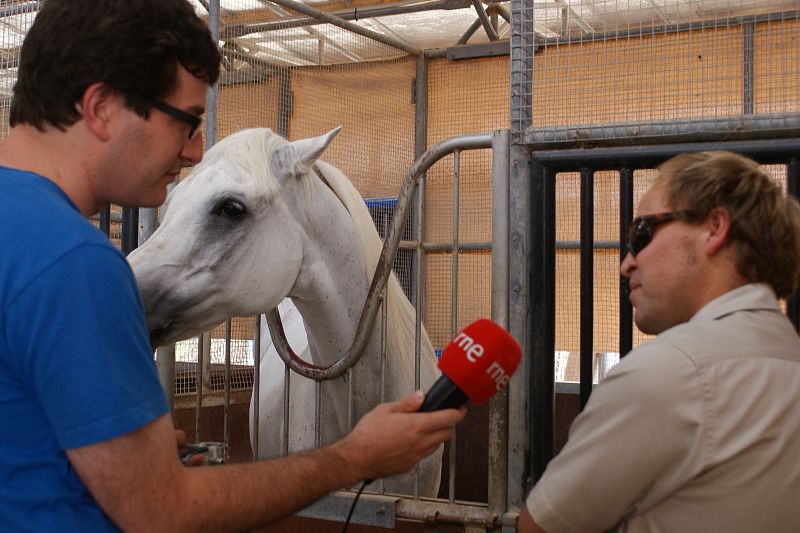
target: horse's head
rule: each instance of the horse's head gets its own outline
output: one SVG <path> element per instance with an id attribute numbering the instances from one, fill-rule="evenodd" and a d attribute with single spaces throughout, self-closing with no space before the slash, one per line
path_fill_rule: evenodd
<path id="1" fill-rule="evenodd" d="M 197 334 L 233 316 L 253 315 L 275 307 L 292 289 L 302 264 L 306 234 L 302 222 L 310 206 L 303 205 L 304 187 L 302 178 L 338 132 L 338 128 L 324 135 L 290 143 L 268 129 L 245 130 L 229 136 L 211 148 L 187 178 L 174 188 L 162 209 L 162 224 L 151 237 L 128 257 L 139 284 L 153 344 L 161 345 Z"/>

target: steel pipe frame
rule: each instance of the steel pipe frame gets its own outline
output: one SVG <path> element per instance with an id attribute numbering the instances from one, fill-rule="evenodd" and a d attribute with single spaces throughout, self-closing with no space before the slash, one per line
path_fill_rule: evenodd
<path id="1" fill-rule="evenodd" d="M 685 119 L 672 121 L 611 124 L 594 127 L 584 126 L 564 126 L 548 128 L 536 128 L 530 127 L 523 133 L 523 143 L 530 149 L 536 151 L 545 151 L 579 147 L 601 147 L 706 142 L 715 141 L 719 139 L 746 140 L 793 138 L 800 136 L 800 115 L 796 113 L 749 115 L 732 116 L 713 119 Z"/>
<path id="2" fill-rule="evenodd" d="M 371 39 L 386 45 L 406 52 L 416 56 L 422 55 L 422 51 L 418 48 L 398 39 L 359 26 L 344 19 L 319 10 L 300 3 L 293 0 L 270 0 L 273 2 L 285 8 L 298 12 L 357 34 Z"/>
<path id="3" fill-rule="evenodd" d="M 322 12 L 346 21 L 363 19 L 436 10 L 450 10 L 466 8 L 472 5 L 470 0 L 434 0 L 427 2 L 422 2 L 403 5 L 357 9 L 340 10 L 329 12 Z M 224 28 L 220 38 L 224 39 L 239 37 L 253 33 L 263 32 L 322 24 L 326 22 L 312 16 L 306 17 L 295 17 L 257 24 L 249 25 L 234 25 Z"/>

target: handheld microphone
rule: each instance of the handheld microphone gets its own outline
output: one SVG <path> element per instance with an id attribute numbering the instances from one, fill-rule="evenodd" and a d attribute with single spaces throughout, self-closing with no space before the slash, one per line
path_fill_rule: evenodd
<path id="1" fill-rule="evenodd" d="M 485 402 L 507 385 L 521 358 L 521 348 L 514 338 L 502 327 L 488 319 L 481 319 L 468 325 L 457 334 L 444 349 L 438 364 L 442 374 L 427 393 L 420 412 L 426 412 L 449 408 L 459 408 L 469 400 L 478 405 Z"/>
<path id="2" fill-rule="evenodd" d="M 469 400 L 478 405 L 486 401 L 506 386 L 521 360 L 521 348 L 514 338 L 502 327 L 488 319 L 481 319 L 468 325 L 457 334 L 444 349 L 438 364 L 442 374 L 427 393 L 419 412 L 428 412 L 443 409 L 461 407 Z M 358 498 L 365 487 L 375 480 L 369 479 L 363 482 L 351 506 L 343 531 L 346 531 Z"/>

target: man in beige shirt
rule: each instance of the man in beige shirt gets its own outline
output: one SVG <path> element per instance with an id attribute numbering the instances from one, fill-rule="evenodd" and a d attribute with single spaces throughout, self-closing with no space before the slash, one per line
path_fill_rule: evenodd
<path id="1" fill-rule="evenodd" d="M 800 208 L 750 160 L 724 151 L 680 155 L 662 165 L 656 182 L 643 197 L 629 235 L 629 252 L 621 266 L 621 274 L 628 279 L 637 327 L 657 338 L 631 352 L 594 391 L 585 409 L 574 422 L 567 445 L 551 463 L 530 494 L 518 524 L 520 532 L 621 531 L 692 531 L 713 532 L 800 531 L 800 350 L 800 340 L 776 300 L 793 294 L 800 282 Z"/>

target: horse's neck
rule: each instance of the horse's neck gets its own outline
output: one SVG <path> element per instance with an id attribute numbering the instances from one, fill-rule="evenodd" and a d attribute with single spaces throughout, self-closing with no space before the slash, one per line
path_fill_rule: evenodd
<path id="1" fill-rule="evenodd" d="M 321 180 L 313 180 L 305 221 L 307 228 L 308 241 L 304 253 L 303 263 L 294 287 L 290 295 L 303 317 L 306 325 L 312 359 L 317 365 L 328 366 L 341 357 L 352 344 L 368 290 L 363 254 L 352 220 L 343 204 Z"/>

